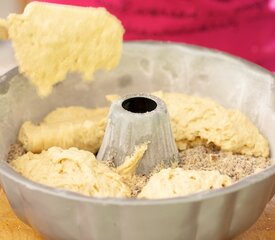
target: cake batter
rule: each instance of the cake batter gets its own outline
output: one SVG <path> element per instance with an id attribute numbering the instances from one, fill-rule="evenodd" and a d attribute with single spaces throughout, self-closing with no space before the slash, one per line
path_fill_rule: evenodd
<path id="1" fill-rule="evenodd" d="M 12 42 L 16 58 L 19 64 L 19 69 L 21 73 L 25 74 L 36 87 L 40 96 L 46 96 L 51 93 L 53 85 L 64 80 L 67 74 L 71 72 L 79 72 L 83 74 L 84 79 L 91 80 L 94 72 L 100 69 L 109 70 L 117 66 L 121 57 L 122 41 L 124 30 L 119 20 L 114 16 L 110 14 L 103 8 L 87 8 L 36 2 L 31 2 L 26 7 L 23 14 L 10 14 L 6 20 L 0 19 L 0 39 L 9 38 Z"/>
<path id="2" fill-rule="evenodd" d="M 132 156 L 128 156 L 121 166 L 111 167 L 97 160 L 94 155 L 100 147 L 104 134 L 108 112 L 108 108 L 89 109 L 81 107 L 70 107 L 66 108 L 59 108 L 48 114 L 40 124 L 35 124 L 28 121 L 23 124 L 19 132 L 19 140 L 28 152 L 22 156 L 12 161 L 12 165 L 18 172 L 34 181 L 58 188 L 64 189 L 91 196 L 118 197 L 133 197 L 150 199 L 155 198 L 165 198 L 181 196 L 198 192 L 225 187 L 234 183 L 236 179 L 222 173 L 214 167 L 207 169 L 201 169 L 195 165 L 193 170 L 191 165 L 186 165 L 163 168 L 155 171 L 149 176 L 145 178 L 134 173 L 139 163 L 146 151 L 149 143 L 145 143 L 137 146 Z M 254 124 L 243 114 L 236 110 L 226 109 L 212 100 L 175 93 L 156 92 L 155 95 L 163 99 L 166 104 L 170 115 L 173 132 L 179 150 L 181 151 L 197 145 L 205 145 L 212 144 L 224 151 L 254 156 L 254 158 L 260 157 L 265 160 L 269 153 L 268 141 L 262 136 Z M 250 174 L 254 171 L 251 167 Z M 222 171 L 226 173 L 223 166 Z"/>

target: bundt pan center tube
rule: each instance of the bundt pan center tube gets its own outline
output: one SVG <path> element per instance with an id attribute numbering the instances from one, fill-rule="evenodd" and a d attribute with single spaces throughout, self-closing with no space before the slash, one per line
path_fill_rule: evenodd
<path id="1" fill-rule="evenodd" d="M 69 75 L 65 81 L 58 85 L 50 96 L 42 99 L 38 96 L 34 87 L 15 69 L 0 78 L 0 181 L 10 203 L 19 218 L 40 232 L 45 239 L 64 240 L 182 240 L 219 240 L 230 239 L 249 228 L 258 218 L 275 191 L 275 173 L 274 158 L 272 161 L 273 165 L 263 171 L 246 178 L 226 188 L 176 198 L 155 200 L 137 199 L 102 198 L 89 197 L 66 191 L 52 188 L 30 181 L 13 170 L 7 162 L 7 157 L 10 144 L 16 142 L 19 128 L 24 121 L 40 122 L 49 112 L 59 107 L 70 106 L 99 107 L 108 105 L 105 95 L 115 94 L 123 97 L 132 93 L 151 93 L 155 91 L 177 92 L 210 98 L 229 108 L 239 109 L 250 118 L 269 141 L 272 159 L 275 151 L 275 136 L 274 75 L 255 65 L 223 53 L 197 47 L 179 44 L 152 42 L 124 43 L 122 59 L 118 68 L 109 72 L 98 72 L 93 82 L 88 84 L 81 81 L 78 75 Z M 120 106 L 116 101 L 112 107 L 118 107 L 122 115 L 110 113 L 109 129 L 112 119 L 127 115 L 126 122 L 114 122 L 125 131 L 137 124 L 130 115 L 154 116 L 162 105 L 150 96 L 146 97 L 151 100 L 140 99 L 136 94 L 132 99 L 121 99 Z M 105 140 L 99 155 L 103 159 L 108 150 L 109 143 Z M 170 156 L 175 154 L 173 140 L 169 146 Z M 166 118 L 165 111 L 160 111 L 161 120 Z M 147 170 L 142 161 L 139 171 Z M 166 134 L 170 133 L 169 127 L 165 126 Z M 152 166 L 158 162 L 149 162 Z M 121 159 L 115 164 L 120 164 Z"/>
<path id="2" fill-rule="evenodd" d="M 108 123 L 103 141 L 97 157 L 100 160 L 114 161 L 117 166 L 121 165 L 126 157 L 130 155 L 134 151 L 134 147 L 140 144 L 144 143 L 148 144 L 148 148 L 137 168 L 137 173 L 147 175 L 157 166 L 162 164 L 167 165 L 178 160 L 178 152 L 171 128 L 169 117 L 165 103 L 160 99 L 154 96 L 143 93 L 138 94 L 128 95 L 112 104 L 109 113 Z"/>

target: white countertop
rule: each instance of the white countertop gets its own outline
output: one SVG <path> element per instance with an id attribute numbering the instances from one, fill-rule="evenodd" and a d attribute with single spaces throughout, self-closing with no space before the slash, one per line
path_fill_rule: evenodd
<path id="1" fill-rule="evenodd" d="M 8 71 L 13 68 L 17 65 L 16 60 L 15 61 L 13 50 L 9 41 L 0 41 L 0 76 L 7 72 Z"/>

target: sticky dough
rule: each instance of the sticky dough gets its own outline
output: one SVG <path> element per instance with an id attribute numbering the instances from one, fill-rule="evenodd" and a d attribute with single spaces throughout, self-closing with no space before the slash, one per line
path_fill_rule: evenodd
<path id="1" fill-rule="evenodd" d="M 11 39 L 15 52 L 16 58 L 19 64 L 19 70 L 26 75 L 37 88 L 40 96 L 46 96 L 51 92 L 53 85 L 65 79 L 67 72 L 79 72 L 83 74 L 85 80 L 91 80 L 94 72 L 100 69 L 110 70 L 118 64 L 121 56 L 122 46 L 122 39 L 124 30 L 119 20 L 114 16 L 110 14 L 103 8 L 81 7 L 36 2 L 32 2 L 27 5 L 23 14 L 10 14 L 6 21 L 0 20 L 0 39 Z"/>
<path id="2" fill-rule="evenodd" d="M 138 198 L 144 198 L 151 199 L 166 198 L 177 197 L 198 192 L 203 191 L 225 187 L 233 183 L 227 175 L 222 175 L 217 171 L 206 171 L 184 170 L 181 168 L 169 168 L 167 169 L 163 169 L 158 173 L 155 174 L 151 177 L 138 196 Z"/>
<path id="3" fill-rule="evenodd" d="M 206 143 L 213 143 L 225 151 L 229 151 L 235 153 L 239 153 L 248 155 L 268 157 L 269 153 L 269 147 L 267 139 L 261 135 L 257 128 L 244 114 L 237 110 L 226 109 L 217 103 L 211 100 L 177 93 L 173 93 L 155 92 L 154 95 L 161 98 L 166 103 L 170 116 L 172 129 L 177 145 L 180 150 L 184 150 L 190 145 L 198 145 Z"/>
<path id="4" fill-rule="evenodd" d="M 131 197 L 131 191 L 128 185 L 124 183 L 124 177 L 130 177 L 135 174 L 136 169 L 145 152 L 147 149 L 147 143 L 144 143 L 135 147 L 135 151 L 131 156 L 127 156 L 123 164 L 116 169 L 112 169 L 100 161 L 96 160 L 94 154 L 88 151 L 80 150 L 76 148 L 63 149 L 59 147 L 52 147 L 39 154 L 36 154 L 29 152 L 11 162 L 12 167 L 22 175 L 36 182 L 61 189 L 69 190 L 75 192 L 90 196 L 101 197 Z"/>
<path id="5" fill-rule="evenodd" d="M 88 109 L 81 107 L 69 107 L 67 108 L 59 108 L 47 115 L 42 123 L 36 125 L 28 121 L 24 123 L 20 129 L 18 138 L 26 150 L 34 153 L 38 153 L 51 147 L 56 146 L 64 148 L 76 147 L 80 149 L 87 150 L 96 153 L 100 146 L 103 138 L 106 125 L 106 120 L 108 112 L 108 108 Z"/>
<path id="6" fill-rule="evenodd" d="M 134 175 L 139 163 L 147 149 L 149 143 L 145 143 L 135 146 L 135 148 L 134 152 L 131 156 L 127 156 L 125 159 L 124 163 L 117 168 L 117 172 L 121 175 L 128 176 Z"/>
<path id="7" fill-rule="evenodd" d="M 131 193 L 129 187 L 125 184 L 124 184 L 120 175 L 99 161 L 98 162 L 92 153 L 74 148 L 64 150 L 58 147 L 53 147 L 39 154 L 34 154 L 30 152 L 22 156 L 11 162 L 12 167 L 17 171 L 26 177 L 36 182 L 44 184 L 53 187 L 72 191 L 90 196 L 103 197 L 129 197 Z"/>

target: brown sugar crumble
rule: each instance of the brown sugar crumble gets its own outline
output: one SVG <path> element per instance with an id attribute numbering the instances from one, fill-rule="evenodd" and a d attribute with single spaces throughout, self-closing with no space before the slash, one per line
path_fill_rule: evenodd
<path id="1" fill-rule="evenodd" d="M 23 148 L 22 144 L 18 143 L 14 143 L 16 144 L 12 144 L 10 147 L 8 155 L 7 162 L 10 162 L 15 159 L 21 156 L 26 153 L 26 150 Z"/>
<path id="2" fill-rule="evenodd" d="M 124 183 L 128 185 L 131 191 L 131 198 L 136 198 L 137 196 L 141 191 L 149 179 L 151 175 L 150 176 L 140 175 L 133 175 L 135 176 L 124 177 L 123 179 Z"/>
<path id="3" fill-rule="evenodd" d="M 145 185 L 149 179 L 152 174 L 152 172 L 149 176 L 141 175 L 127 175 L 123 176 L 123 182 L 130 188 L 131 192 L 131 198 L 136 198 L 139 193 L 140 193 L 142 189 Z M 104 163 L 115 171 L 116 171 L 116 167 L 113 160 L 108 160 Z"/>
<path id="4" fill-rule="evenodd" d="M 257 172 L 261 169 L 263 169 L 271 165 L 271 159 L 262 157 L 256 157 L 238 154 L 234 154 L 230 152 L 223 152 L 212 146 L 207 147 L 203 146 L 198 146 L 196 147 L 187 149 L 187 150 L 180 152 L 180 161 L 179 166 L 186 170 L 218 170 L 222 174 L 228 175 L 233 181 L 237 181 L 245 177 Z"/>

